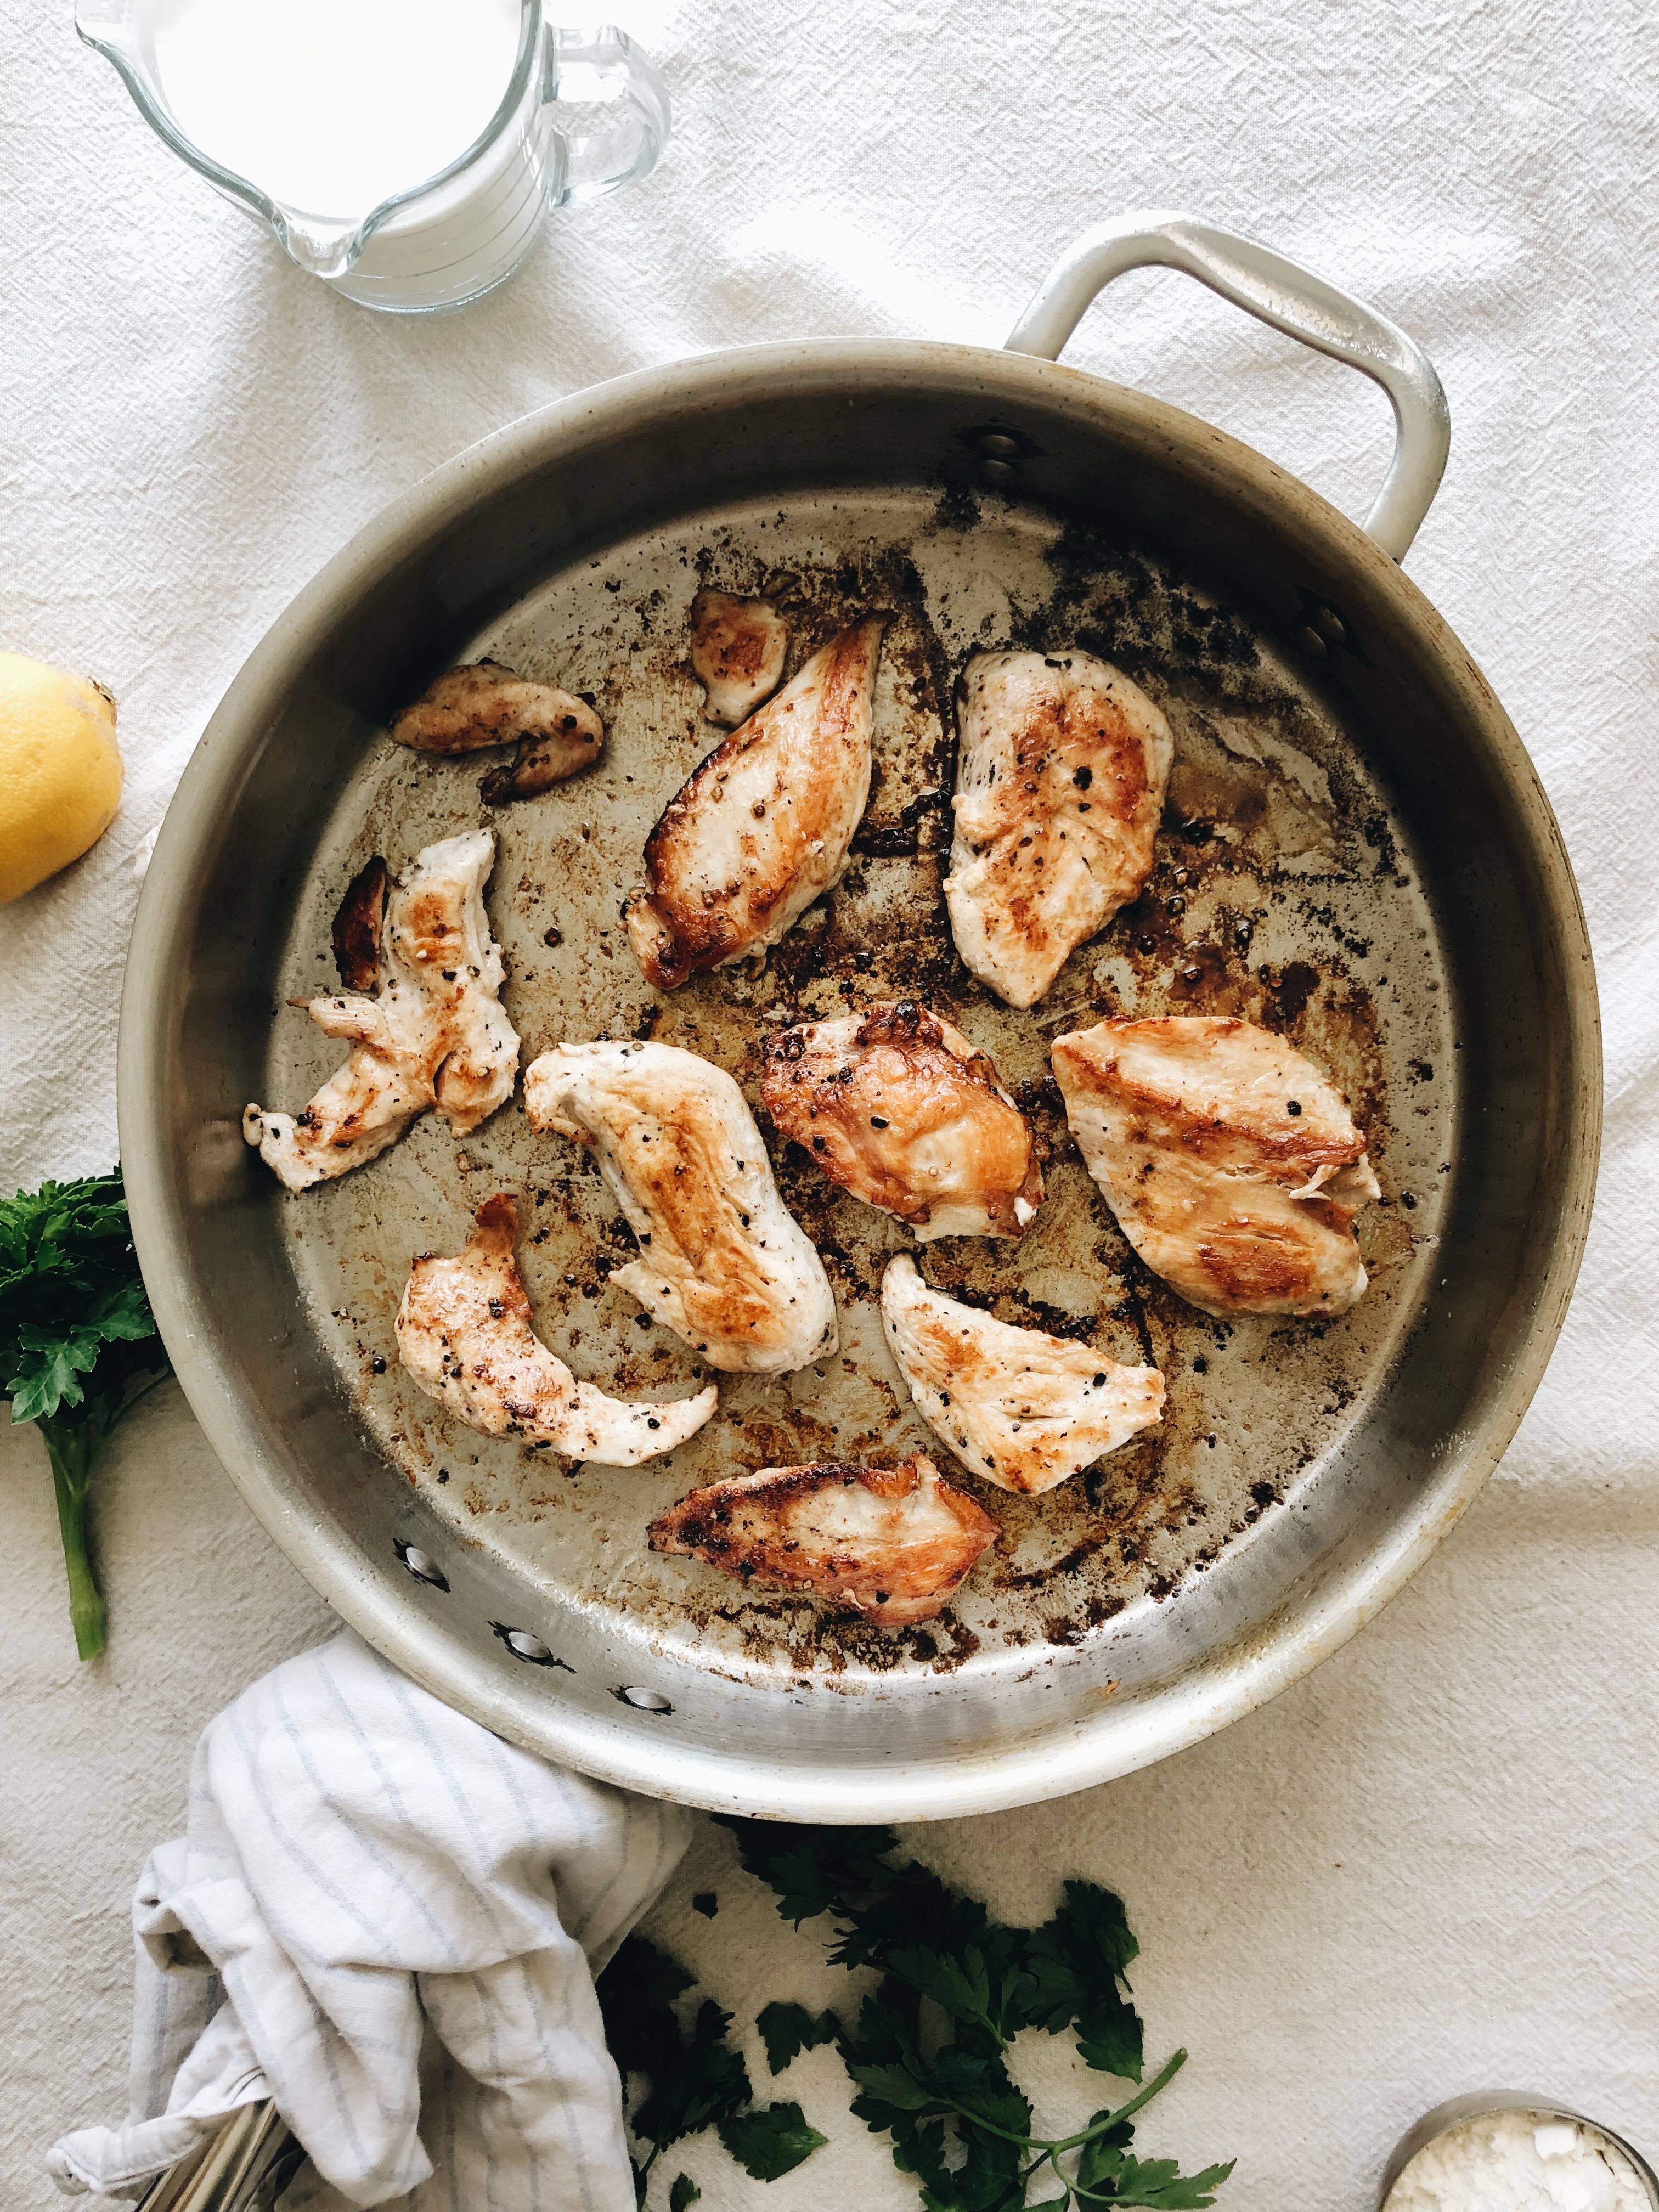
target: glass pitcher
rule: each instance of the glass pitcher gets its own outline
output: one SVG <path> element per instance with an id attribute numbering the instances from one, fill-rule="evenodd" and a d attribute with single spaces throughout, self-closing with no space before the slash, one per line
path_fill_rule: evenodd
<path id="1" fill-rule="evenodd" d="M 541 0 L 517 0 L 517 52 L 511 51 L 514 0 L 495 0 L 499 46 L 506 90 L 484 126 L 453 158 L 402 177 L 373 176 L 375 145 L 385 144 L 384 167 L 398 159 L 384 132 L 402 124 L 403 157 L 417 160 L 422 143 L 441 147 L 441 125 L 469 129 L 461 69 L 448 112 L 444 62 L 435 52 L 410 51 L 410 35 L 441 22 L 453 40 L 470 38 L 468 0 L 434 0 L 425 11 L 372 12 L 380 0 L 358 0 L 356 23 L 342 7 L 319 18 L 320 61 L 292 43 L 277 57 L 289 70 L 287 106 L 280 76 L 247 38 L 289 39 L 299 17 L 280 9 L 212 16 L 212 0 L 77 0 L 78 34 L 116 67 L 142 115 L 168 147 L 225 195 L 265 223 L 294 260 L 349 299 L 380 309 L 413 313 L 462 306 L 507 279 L 526 258 L 550 206 L 595 200 L 644 177 L 656 163 L 670 130 L 668 91 L 649 58 L 617 28 L 561 29 L 543 21 Z M 426 95 L 438 136 L 410 139 L 408 83 Z M 452 45 L 457 58 L 489 68 L 488 41 Z M 240 147 L 259 146 L 264 179 L 235 166 Z M 246 44 L 246 67 L 223 40 L 227 27 Z M 178 57 L 198 64 L 206 53 L 219 76 L 185 70 Z M 187 87 L 210 129 L 190 118 Z M 341 129 L 355 102 L 361 129 Z M 216 82 L 220 105 L 202 104 Z M 295 159 L 282 135 L 293 127 Z"/>

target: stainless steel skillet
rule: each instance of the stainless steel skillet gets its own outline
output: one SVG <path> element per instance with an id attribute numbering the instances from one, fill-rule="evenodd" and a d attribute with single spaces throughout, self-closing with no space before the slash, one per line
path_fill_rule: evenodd
<path id="1" fill-rule="evenodd" d="M 947 1817 L 1062 1794 L 1155 1759 L 1255 1707 L 1339 1645 L 1396 1590 L 1462 1512 L 1512 1435 L 1558 1334 L 1586 1233 L 1599 1125 L 1598 1024 L 1586 931 L 1558 830 L 1520 741 L 1468 654 L 1398 567 L 1444 464 L 1446 413 L 1431 368 L 1393 325 L 1259 246 L 1181 218 L 1155 216 L 1097 231 L 1060 264 L 1004 352 L 915 343 L 817 343 L 740 349 L 625 378 L 530 416 L 447 464 L 358 536 L 276 623 L 215 714 L 165 823 L 135 927 L 119 1041 L 121 1139 L 140 1257 L 180 1378 L 213 1443 L 268 1530 L 339 1613 L 417 1679 L 516 1741 L 641 1790 L 761 1815 L 845 1820 Z M 500 815 L 490 908 L 527 1056 L 560 1036 L 648 1032 L 709 1054 L 754 1092 L 760 1040 L 783 1015 L 921 994 L 991 1049 L 1051 1147 L 1048 1201 L 1024 1244 L 930 1247 L 927 1273 L 1000 1311 L 1159 1363 L 1170 1383 L 1164 1428 L 1042 1501 L 983 1493 L 1005 1536 L 939 1625 L 896 1634 L 827 1623 L 809 1601 L 746 1595 L 696 1563 L 652 1557 L 645 1523 L 695 1480 L 781 1460 L 887 1451 L 921 1441 L 872 1323 L 879 1267 L 904 1235 L 774 1147 L 785 1193 L 825 1253 L 842 1313 L 842 1358 L 787 1381 L 727 1383 L 719 1423 L 655 1468 L 566 1469 L 449 1425 L 398 1372 L 391 1322 L 411 1253 L 458 1244 L 471 1206 L 495 1188 L 520 1193 L 538 1326 L 579 1371 L 632 1393 L 685 1387 L 690 1357 L 605 1284 L 617 1227 L 596 1180 L 510 1105 L 460 1149 L 433 1126 L 338 1185 L 286 1200 L 239 1134 L 245 1101 L 296 1106 L 331 1064 L 331 1049 L 286 1001 L 332 986 L 327 921 L 356 866 L 486 818 L 472 770 L 391 749 L 386 720 L 442 665 L 484 651 L 595 696 L 611 734 L 588 775 Z M 1048 1040 L 1109 1011 L 1239 1011 L 1285 1030 L 1338 1076 L 1365 1121 L 1386 1198 L 1363 1225 L 1373 1289 L 1334 1324 L 1212 1323 L 1139 1269 L 1071 1151 L 1047 1074 Z M 778 596 L 802 655 L 853 608 L 893 608 L 878 700 L 878 776 L 853 872 L 757 972 L 729 969 L 660 1000 L 635 970 L 617 915 L 651 820 L 712 738 L 684 662 L 686 604 L 700 580 Z M 1153 883 L 1025 1016 L 989 1000 L 953 962 L 939 895 L 953 673 L 979 644 L 1088 645 L 1155 691 L 1176 729 L 1177 764 Z M 1366 534 L 1259 454 L 1175 409 L 1051 361 L 1099 284 L 1147 259 L 1183 267 L 1268 321 L 1375 375 L 1395 404 L 1400 447 Z"/>

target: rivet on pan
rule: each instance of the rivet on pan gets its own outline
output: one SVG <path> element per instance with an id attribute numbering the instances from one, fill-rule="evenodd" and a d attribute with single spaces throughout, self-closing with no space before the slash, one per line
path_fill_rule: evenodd
<path id="1" fill-rule="evenodd" d="M 492 1632 L 515 1657 L 525 1662 L 539 1666 L 560 1668 L 568 1672 L 575 1672 L 563 1661 L 556 1657 L 544 1641 L 529 1632 L 499 1622 L 491 1622 Z"/>
<path id="2" fill-rule="evenodd" d="M 1310 654 L 1316 659 L 1327 657 L 1327 645 L 1325 640 L 1315 628 L 1305 625 L 1298 633 L 1298 641 Z"/>
<path id="3" fill-rule="evenodd" d="M 1328 605 L 1316 605 L 1310 609 L 1310 620 L 1331 647 L 1340 647 L 1346 644 L 1347 637 L 1345 625 L 1334 609 Z"/>
<path id="4" fill-rule="evenodd" d="M 1017 438 L 1002 432 L 988 431 L 979 434 L 976 442 L 982 455 L 1006 459 L 1018 457 L 1022 450 L 1020 442 Z"/>
<path id="5" fill-rule="evenodd" d="M 1016 461 L 988 456 L 981 459 L 980 465 L 983 475 L 994 482 L 1011 481 L 1019 475 L 1019 464 Z"/>
<path id="6" fill-rule="evenodd" d="M 394 1540 L 394 1551 L 400 1562 L 413 1577 L 441 1591 L 448 1592 L 450 1586 L 445 1575 L 428 1554 L 420 1548 L 399 1540 Z"/>
<path id="7" fill-rule="evenodd" d="M 620 1700 L 640 1711 L 663 1715 L 672 1713 L 673 1710 L 671 1701 L 659 1692 L 640 1686 L 624 1686 L 615 1692 Z"/>

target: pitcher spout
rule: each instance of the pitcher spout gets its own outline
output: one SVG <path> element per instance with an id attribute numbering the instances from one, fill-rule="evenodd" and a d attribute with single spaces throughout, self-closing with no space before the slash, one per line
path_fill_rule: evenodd
<path id="1" fill-rule="evenodd" d="M 361 255 L 364 241 L 363 218 L 335 218 L 315 216 L 276 204 L 270 217 L 276 236 L 291 258 L 305 270 L 325 279 L 337 278 L 351 269 Z"/>

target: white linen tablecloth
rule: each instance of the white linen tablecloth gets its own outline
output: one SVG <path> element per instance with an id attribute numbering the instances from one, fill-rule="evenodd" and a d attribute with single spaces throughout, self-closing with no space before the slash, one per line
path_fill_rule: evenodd
<path id="1" fill-rule="evenodd" d="M 1534 2085 L 1659 2148 L 1659 1925 L 1655 1893 L 1659 1513 L 1656 1271 L 1659 590 L 1659 21 L 1636 0 L 1211 0 L 1211 5 L 854 0 L 808 10 L 776 0 L 646 0 L 624 18 L 663 61 L 678 106 L 670 158 L 633 196 L 555 226 L 514 285 L 454 319 L 383 320 L 331 296 L 161 149 L 105 64 L 76 43 L 66 0 L 0 0 L 0 642 L 95 674 L 118 694 L 129 783 L 117 823 L 87 863 L 0 916 L 0 1178 L 106 1167 L 114 1153 L 113 1024 L 139 845 L 234 670 L 292 593 L 381 504 L 471 439 L 595 380 L 700 348 L 796 334 L 895 333 L 1000 342 L 1050 258 L 1085 223 L 1138 206 L 1179 205 L 1250 231 L 1383 305 L 1425 343 L 1450 394 L 1453 459 L 1409 568 L 1477 656 L 1534 753 L 1577 866 L 1600 965 L 1610 1098 L 1601 1200 L 1579 1296 L 1545 1388 L 1491 1491 L 1408 1591 L 1352 1646 L 1262 1714 L 1158 1768 L 1053 1808 L 916 1833 L 916 1847 L 1017 1914 L 1046 1914 L 1060 1875 L 1084 1872 L 1121 1887 L 1144 1947 L 1136 1983 L 1153 2045 L 1194 2054 L 1146 2133 L 1194 2160 L 1238 2154 L 1230 2212 L 1366 2207 L 1388 2146 L 1428 2103 L 1473 2086 Z M 118 2104 L 128 2011 L 126 1894 L 152 1838 L 178 1827 L 192 1737 L 237 1685 L 324 1632 L 324 1611 L 255 1528 L 171 1388 L 136 1416 L 101 1480 L 97 1525 L 112 1607 L 110 1659 L 78 1669 L 67 1634 L 49 1485 L 33 1437 L 2 1437 L 0 1909 L 9 2002 L 0 2051 L 0 2207 L 50 2203 L 42 2146 L 86 2112 Z M 1163 271 L 1127 279 L 1090 319 L 1067 357 L 1159 392 L 1234 430 L 1359 514 L 1385 469 L 1390 429 L 1381 395 Z M 705 1827 L 652 1924 L 748 2020 L 756 1994 L 829 2001 L 839 1979 L 736 1871 L 728 1838 Z M 786 2077 L 833 2145 L 770 2190 L 746 2181 L 706 2142 L 681 2160 L 722 2208 L 914 2204 L 821 2051 Z M 1089 2109 L 1052 2045 L 1029 2077 L 1057 2119 Z"/>

